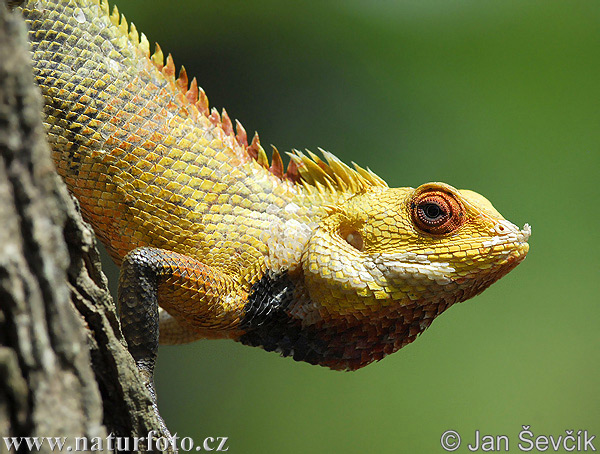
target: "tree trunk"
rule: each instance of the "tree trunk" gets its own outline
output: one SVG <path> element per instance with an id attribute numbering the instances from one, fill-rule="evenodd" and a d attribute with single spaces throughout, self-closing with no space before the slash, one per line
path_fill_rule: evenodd
<path id="1" fill-rule="evenodd" d="M 112 299 L 107 290 L 106 279 L 101 270 L 93 232 L 81 218 L 78 207 L 55 172 L 41 119 L 42 99 L 33 79 L 24 23 L 16 12 L 9 12 L 4 2 L 0 0 L 0 452 L 8 452 L 7 437 L 67 437 L 65 446 L 82 447 L 87 438 L 89 450 L 101 447 L 103 452 L 115 451 L 116 443 L 109 443 L 108 434 L 125 437 L 146 437 L 151 430 L 158 430 L 158 423 L 153 413 L 149 396 L 125 347 Z M 45 439 L 39 452 L 53 452 Z M 24 439 L 18 452 L 38 451 L 27 447 Z M 133 440 L 129 439 L 129 449 L 133 451 Z"/>

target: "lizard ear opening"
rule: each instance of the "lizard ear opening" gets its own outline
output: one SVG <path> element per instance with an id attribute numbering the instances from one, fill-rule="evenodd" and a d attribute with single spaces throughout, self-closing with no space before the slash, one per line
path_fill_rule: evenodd
<path id="1" fill-rule="evenodd" d="M 350 226 L 342 226 L 340 229 L 340 235 L 346 242 L 359 251 L 362 251 L 364 246 L 363 239 L 361 235 L 357 230 Z"/>

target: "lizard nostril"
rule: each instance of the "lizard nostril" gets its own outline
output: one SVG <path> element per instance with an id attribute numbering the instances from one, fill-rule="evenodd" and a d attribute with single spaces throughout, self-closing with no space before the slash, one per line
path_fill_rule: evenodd
<path id="1" fill-rule="evenodd" d="M 494 227 L 495 232 L 500 235 L 506 235 L 518 231 L 517 227 L 505 220 L 500 220 Z"/>

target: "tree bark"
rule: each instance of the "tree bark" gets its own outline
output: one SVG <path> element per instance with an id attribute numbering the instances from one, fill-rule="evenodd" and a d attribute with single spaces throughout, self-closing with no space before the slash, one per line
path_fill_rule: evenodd
<path id="1" fill-rule="evenodd" d="M 159 430 L 148 393 L 126 348 L 104 274 L 101 270 L 94 234 L 81 217 L 76 203 L 69 195 L 54 169 L 42 122 L 42 98 L 33 79 L 25 26 L 17 12 L 9 12 L 4 2 L 0 0 L 0 452 L 9 452 L 4 437 L 67 437 L 67 445 L 75 446 L 75 437 L 86 437 L 89 449 L 101 442 L 102 452 L 113 452 L 106 438 L 108 434 L 125 437 L 146 437 L 151 430 Z M 24 440 L 19 452 L 31 452 Z M 48 444 L 43 442 L 41 452 L 52 452 Z"/>

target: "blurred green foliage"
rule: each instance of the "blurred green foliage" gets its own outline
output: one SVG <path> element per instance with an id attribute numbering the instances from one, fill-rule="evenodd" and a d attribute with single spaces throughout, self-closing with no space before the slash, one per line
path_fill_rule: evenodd
<path id="1" fill-rule="evenodd" d="M 286 2 L 268 0 L 216 2 L 195 1 L 121 0 L 117 5 L 136 26 L 197 77 L 214 107 L 226 107 L 231 117 L 241 120 L 249 133 L 259 130 L 263 145 L 274 144 L 281 150 L 323 147 L 345 160 L 367 165 L 394 186 L 415 186 L 428 181 L 442 181 L 485 194 L 509 220 L 534 227 L 528 260 L 482 295 L 450 309 L 415 343 L 379 363 L 353 373 L 342 373 L 304 364 L 228 341 L 207 341 L 181 347 L 161 347 L 157 380 L 161 412 L 173 432 L 200 440 L 207 436 L 229 436 L 230 453 L 426 453 L 441 452 L 440 435 L 449 428 L 463 435 L 462 453 L 478 428 L 483 433 L 509 436 L 511 451 L 518 452 L 518 433 L 525 424 L 537 435 L 564 435 L 566 430 L 586 429 L 600 437 L 600 311 L 598 182 L 600 158 L 600 9 L 597 1 L 413 0 Z"/>

